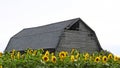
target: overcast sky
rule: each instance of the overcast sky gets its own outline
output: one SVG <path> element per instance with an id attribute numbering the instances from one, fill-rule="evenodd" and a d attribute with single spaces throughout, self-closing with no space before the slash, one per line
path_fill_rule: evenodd
<path id="1" fill-rule="evenodd" d="M 27 28 L 40 26 L 52 23 L 70 19 L 77 18 L 79 17 L 95 31 L 99 40 L 100 43 L 103 49 L 107 50 L 115 54 L 116 55 L 120 55 L 120 4 L 119 0 L 0 0 L 0 51 L 3 51 L 8 43 L 9 39 L 14 35 L 24 28 Z"/>

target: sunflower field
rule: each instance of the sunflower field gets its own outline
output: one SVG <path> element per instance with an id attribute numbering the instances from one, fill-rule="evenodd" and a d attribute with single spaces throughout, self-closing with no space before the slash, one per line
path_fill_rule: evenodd
<path id="1" fill-rule="evenodd" d="M 116 56 L 113 55 L 113 54 L 106 51 L 97 52 L 91 53 L 81 53 L 75 49 L 72 49 L 71 52 L 64 51 L 53 53 L 48 52 L 50 51 L 45 51 L 45 53 L 43 49 L 36 50 L 28 49 L 23 53 L 20 53 L 20 52 L 13 49 L 11 52 L 6 52 L 4 53 L 0 52 L 0 68 L 120 68 L 120 57 Z"/>

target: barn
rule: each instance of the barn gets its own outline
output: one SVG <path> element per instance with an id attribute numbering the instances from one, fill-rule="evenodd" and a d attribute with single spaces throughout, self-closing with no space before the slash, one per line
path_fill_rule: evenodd
<path id="1" fill-rule="evenodd" d="M 44 26 L 35 27 L 31 28 L 26 28 L 22 30 L 18 33 L 13 36 L 8 43 L 7 47 L 6 47 L 5 51 L 12 51 L 10 50 L 15 49 L 20 51 L 24 51 L 28 48 L 36 49 L 40 49 L 42 48 L 48 50 L 52 51 L 50 52 L 60 51 L 62 50 L 69 51 L 73 48 L 74 48 L 80 51 L 81 52 L 91 52 L 98 51 L 102 50 L 102 49 L 95 33 L 92 29 L 79 18 L 74 18 L 76 19 L 72 19 L 68 20 L 55 23 L 46 25 Z"/>

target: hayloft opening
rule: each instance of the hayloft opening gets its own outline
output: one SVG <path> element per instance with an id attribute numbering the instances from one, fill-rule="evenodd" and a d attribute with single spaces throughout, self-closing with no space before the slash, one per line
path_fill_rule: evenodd
<path id="1" fill-rule="evenodd" d="M 78 22 L 74 24 L 67 30 L 74 30 L 79 31 L 79 22 Z"/>

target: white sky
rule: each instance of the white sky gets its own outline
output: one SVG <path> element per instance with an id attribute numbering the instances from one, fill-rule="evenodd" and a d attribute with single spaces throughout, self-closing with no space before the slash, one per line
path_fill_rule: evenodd
<path id="1" fill-rule="evenodd" d="M 9 39 L 15 34 L 17 33 L 24 28 L 26 28 L 40 26 L 52 23 L 61 21 L 75 18 L 79 17 L 95 31 L 102 47 L 102 48 L 111 52 L 117 55 L 120 55 L 120 16 L 120 4 L 119 0 L 0 0 L 0 51 L 3 51 L 8 43 Z"/>

